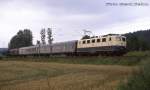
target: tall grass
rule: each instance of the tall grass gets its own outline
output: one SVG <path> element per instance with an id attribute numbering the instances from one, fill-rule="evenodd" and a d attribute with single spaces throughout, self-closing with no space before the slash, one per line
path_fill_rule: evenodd
<path id="1" fill-rule="evenodd" d="M 50 63 L 37 62 L 33 62 L 15 61 L 0 61 L 0 90 L 115 90 L 117 85 L 119 81 L 130 74 L 134 68 L 134 67 L 123 66 L 115 65 L 90 65 L 70 64 Z"/>
<path id="2" fill-rule="evenodd" d="M 31 62 L 29 61 L 34 62 L 32 61 L 37 62 L 51 62 L 60 63 L 75 64 L 87 64 L 102 65 L 100 64 L 105 65 L 127 65 L 131 66 L 132 65 L 136 65 L 140 63 L 143 58 L 145 59 L 148 57 L 136 57 L 132 56 L 134 57 L 130 56 L 116 57 L 102 57 L 98 56 L 100 57 L 30 57 L 22 58 L 18 57 L 12 58 L 6 58 L 2 60 L 8 61 L 6 60 L 11 61 L 9 60 L 14 61 L 26 61 Z"/>
<path id="3" fill-rule="evenodd" d="M 149 59 L 143 62 L 140 67 L 139 71 L 138 71 L 134 73 L 133 74 L 131 77 L 129 77 L 127 82 L 126 83 L 122 83 L 119 87 L 118 90 L 149 90 L 150 88 L 150 57 Z"/>

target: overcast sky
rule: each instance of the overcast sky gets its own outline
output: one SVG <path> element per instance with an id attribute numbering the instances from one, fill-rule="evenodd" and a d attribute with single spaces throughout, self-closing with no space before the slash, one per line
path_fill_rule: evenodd
<path id="1" fill-rule="evenodd" d="M 26 28 L 30 29 L 33 33 L 33 38 L 35 44 L 36 40 L 40 40 L 40 30 L 43 28 L 52 28 L 53 32 L 54 40 L 55 42 L 73 40 L 80 39 L 83 34 L 83 29 L 86 29 L 91 31 L 96 35 L 100 35 L 112 33 L 116 33 L 119 34 L 131 32 L 143 29 L 150 29 L 150 1 L 148 0 L 0 0 L 0 47 L 7 47 L 9 41 L 18 31 Z M 131 3 L 128 5 L 120 5 L 120 3 Z M 137 5 L 134 3 L 143 3 L 143 5 Z M 111 4 L 114 3 L 114 5 Z"/>

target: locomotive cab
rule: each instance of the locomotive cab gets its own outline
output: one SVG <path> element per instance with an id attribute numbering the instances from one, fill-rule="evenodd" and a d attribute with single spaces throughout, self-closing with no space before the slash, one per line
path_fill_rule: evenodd
<path id="1" fill-rule="evenodd" d="M 114 40 L 111 41 L 113 41 L 112 45 L 122 46 L 126 47 L 126 37 L 124 36 L 116 36 L 115 35 Z"/>
<path id="2" fill-rule="evenodd" d="M 112 35 L 114 36 L 110 36 L 112 40 L 110 42 L 108 41 L 109 46 L 111 46 L 113 52 L 119 53 L 123 54 L 121 53 L 126 53 L 126 43 L 127 45 L 126 41 L 126 37 L 121 35 Z"/>

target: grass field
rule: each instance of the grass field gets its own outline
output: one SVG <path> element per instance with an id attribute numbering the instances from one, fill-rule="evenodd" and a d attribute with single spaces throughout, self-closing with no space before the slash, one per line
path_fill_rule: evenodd
<path id="1" fill-rule="evenodd" d="M 138 87 L 139 90 L 144 87 L 149 88 L 149 84 L 150 76 L 149 71 L 150 71 L 149 67 L 148 67 L 150 63 L 146 64 L 143 63 L 147 63 L 150 59 L 150 51 L 146 51 L 144 52 L 130 52 L 125 55 L 126 56 L 116 57 L 100 57 L 102 56 L 96 57 L 65 57 L 61 56 L 57 57 L 58 56 L 50 57 L 25 57 L 27 58 L 19 57 L 6 57 L 0 58 L 0 90 L 117 90 L 119 87 L 119 90 L 136 90 L 138 89 L 134 87 Z M 141 66 L 147 67 L 145 68 L 141 70 Z M 142 82 L 143 84 L 140 83 Z M 130 89 L 133 88 L 135 89 Z"/>
<path id="2" fill-rule="evenodd" d="M 51 62 L 43 62 L 25 61 L 21 61 L 17 60 L 17 61 L 6 60 L 2 60 L 1 62 L 0 60 L 0 90 L 115 90 L 119 82 L 124 80 L 131 74 L 133 69 L 136 67 L 132 66 L 128 66 L 112 65 L 102 65 L 76 64 L 61 63 Z"/>

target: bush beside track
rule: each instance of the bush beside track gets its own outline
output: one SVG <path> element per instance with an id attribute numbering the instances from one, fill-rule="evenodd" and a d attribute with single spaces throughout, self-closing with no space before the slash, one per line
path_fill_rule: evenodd
<path id="1" fill-rule="evenodd" d="M 133 52 L 129 52 L 124 56 L 131 56 L 144 57 L 148 57 L 149 56 L 150 58 L 150 51 L 131 51 Z"/>
<path id="2" fill-rule="evenodd" d="M 121 84 L 118 88 L 118 90 L 149 90 L 150 88 L 150 58 L 146 59 L 148 60 L 142 62 L 139 68 L 140 68 L 139 71 L 133 73 L 133 75 L 132 75 L 128 78 L 126 83 L 121 83 Z"/>

